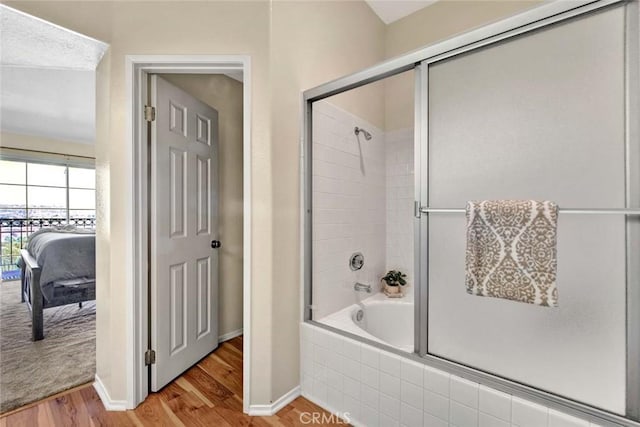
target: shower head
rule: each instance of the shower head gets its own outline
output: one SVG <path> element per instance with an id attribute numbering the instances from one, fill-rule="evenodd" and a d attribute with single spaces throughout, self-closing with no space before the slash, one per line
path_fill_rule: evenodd
<path id="1" fill-rule="evenodd" d="M 360 133 L 363 133 L 365 138 L 367 141 L 372 139 L 372 137 L 371 133 L 362 128 L 356 127 L 354 129 L 354 133 L 357 137 Z"/>

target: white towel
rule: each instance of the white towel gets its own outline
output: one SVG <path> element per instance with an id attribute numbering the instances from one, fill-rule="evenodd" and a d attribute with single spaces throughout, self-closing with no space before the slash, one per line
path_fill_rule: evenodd
<path id="1" fill-rule="evenodd" d="M 557 205 L 551 201 L 485 200 L 487 201 L 468 201 L 466 209 L 467 224 L 466 281 L 467 292 L 474 295 L 495 297 L 544 306 L 558 306 L 558 293 L 556 285 L 557 257 Z"/>

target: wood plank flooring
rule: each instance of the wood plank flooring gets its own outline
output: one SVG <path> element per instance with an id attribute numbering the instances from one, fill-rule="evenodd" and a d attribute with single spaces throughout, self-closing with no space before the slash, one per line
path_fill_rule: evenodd
<path id="1" fill-rule="evenodd" d="M 0 417 L 0 427 L 62 426 L 66 427 L 103 426 L 136 426 L 172 426 L 198 427 L 202 426 L 239 427 L 249 426 L 264 427 L 286 427 L 330 425 L 346 426 L 337 420 L 336 424 L 326 424 L 310 423 L 307 413 L 317 412 L 329 416 L 324 410 L 300 396 L 272 417 L 250 417 L 242 412 L 242 337 L 237 337 L 222 344 L 212 353 L 160 391 L 152 394 L 135 410 L 123 412 L 107 412 L 91 384 L 49 398 Z"/>

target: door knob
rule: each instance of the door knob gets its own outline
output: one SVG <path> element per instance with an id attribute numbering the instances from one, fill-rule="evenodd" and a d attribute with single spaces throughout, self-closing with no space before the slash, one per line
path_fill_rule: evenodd
<path id="1" fill-rule="evenodd" d="M 217 240 L 213 240 L 211 243 L 211 247 L 215 249 L 220 248 L 221 246 L 221 242 Z"/>

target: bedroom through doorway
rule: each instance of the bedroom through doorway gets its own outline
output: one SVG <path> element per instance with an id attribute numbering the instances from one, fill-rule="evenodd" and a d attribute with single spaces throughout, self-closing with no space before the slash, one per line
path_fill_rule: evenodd
<path id="1" fill-rule="evenodd" d="M 0 60 L 2 77 L 0 92 L 0 338 L 0 414 L 11 412 L 31 403 L 74 387 L 93 382 L 96 370 L 96 228 L 100 215 L 96 215 L 97 190 L 95 160 L 96 120 L 96 70 L 108 48 L 107 44 L 0 4 L 0 15 L 3 34 L 12 36 L 3 38 Z"/>

